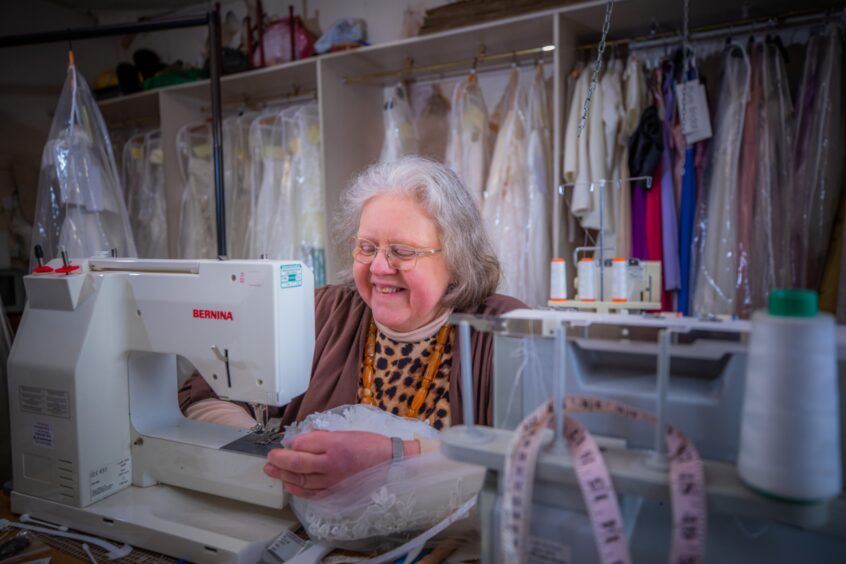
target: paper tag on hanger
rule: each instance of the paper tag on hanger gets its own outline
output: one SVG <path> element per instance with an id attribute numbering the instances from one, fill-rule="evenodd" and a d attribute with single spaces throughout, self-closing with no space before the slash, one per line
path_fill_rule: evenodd
<path id="1" fill-rule="evenodd" d="M 161 148 L 156 148 L 151 151 L 149 157 L 149 162 L 153 164 L 159 165 L 163 164 L 163 152 Z"/>
<path id="2" fill-rule="evenodd" d="M 682 84 L 676 84 L 676 98 L 679 115 L 681 119 L 684 134 L 688 145 L 713 137 L 709 109 L 704 85 L 697 79 Z"/>

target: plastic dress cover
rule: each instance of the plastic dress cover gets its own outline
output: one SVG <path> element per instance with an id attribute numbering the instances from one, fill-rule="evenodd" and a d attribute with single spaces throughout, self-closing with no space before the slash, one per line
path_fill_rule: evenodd
<path id="1" fill-rule="evenodd" d="M 525 272 L 526 278 L 527 304 L 534 307 L 546 305 L 548 296 L 549 266 L 551 255 L 550 217 L 552 189 L 552 127 L 543 66 L 537 65 L 529 95 L 528 114 L 529 135 L 527 152 L 528 180 L 527 190 L 528 208 L 528 216 L 526 226 L 526 240 L 527 244 L 524 254 L 527 263 Z"/>
<path id="2" fill-rule="evenodd" d="M 444 97 L 440 85 L 434 83 L 431 87 L 431 91 L 418 115 L 416 123 L 419 139 L 419 155 L 440 162 L 444 162 L 450 127 L 449 123 L 451 106 L 449 101 Z"/>
<path id="3" fill-rule="evenodd" d="M 319 111 L 316 103 L 309 103 L 299 108 L 294 115 L 294 133 L 296 141 L 293 145 L 293 178 L 296 204 L 299 211 L 298 215 L 299 254 L 292 258 L 299 258 L 312 270 L 315 277 L 315 287 L 326 285 L 325 259 L 325 202 L 321 174 L 322 168 L 320 164 L 320 134 Z"/>
<path id="4" fill-rule="evenodd" d="M 249 147 L 249 129 L 252 121 L 259 114 L 253 113 L 227 117 L 223 123 L 223 148 L 225 177 L 227 254 L 230 258 L 239 259 L 247 258 L 249 254 L 250 222 L 254 205 L 251 177 L 251 157 Z"/>
<path id="5" fill-rule="evenodd" d="M 529 179 L 528 162 L 528 129 L 526 99 L 523 89 L 518 86 L 512 99 L 514 103 L 506 115 L 496 142 L 482 208 L 482 214 L 486 229 L 494 245 L 496 253 L 503 267 L 504 274 L 499 291 L 525 301 L 529 301 L 529 289 L 525 284 L 528 265 L 526 249 L 529 200 L 526 193 Z M 516 85 L 516 68 L 512 80 Z"/>
<path id="6" fill-rule="evenodd" d="M 130 192 L 130 217 L 137 240 L 139 258 L 168 258 L 168 231 L 167 227 L 163 148 L 160 131 L 156 130 L 148 133 L 144 137 L 144 155 L 141 181 L 136 192 Z"/>
<path id="7" fill-rule="evenodd" d="M 793 286 L 818 290 L 820 283 L 841 195 L 844 166 L 843 149 L 844 138 L 843 45 L 842 27 L 833 24 L 822 34 L 811 38 L 806 56 L 804 73 L 798 96 L 794 164 L 792 240 L 794 255 Z"/>
<path id="8" fill-rule="evenodd" d="M 252 123 L 250 134 L 253 174 L 253 189 L 257 200 L 253 216 L 251 252 L 252 258 L 266 257 L 270 259 L 287 260 L 300 255 L 295 252 L 296 218 L 292 169 L 293 149 L 297 143 L 293 125 L 297 107 L 280 111 L 276 110 L 263 114 Z"/>
<path id="9" fill-rule="evenodd" d="M 252 154 L 250 150 L 250 127 L 259 114 L 255 112 L 247 112 L 242 114 L 225 119 L 223 123 L 223 153 L 227 168 L 226 181 L 226 239 L 229 257 L 237 259 L 250 258 L 250 238 L 255 197 L 252 179 Z"/>
<path id="10" fill-rule="evenodd" d="M 64 246 L 70 257 L 90 257 L 99 252 L 117 249 L 120 256 L 136 257 L 136 249 L 125 206 L 119 177 L 107 131 L 103 119 L 86 83 L 71 64 L 68 69 L 68 76 L 59 99 L 47 142 L 43 149 L 32 241 L 32 245 L 41 244 L 47 258 L 57 257 L 59 246 Z"/>
<path id="11" fill-rule="evenodd" d="M 710 145 L 712 151 L 707 164 L 699 197 L 696 231 L 694 243 L 699 251 L 699 265 L 694 293 L 694 314 L 735 314 L 737 288 L 738 206 L 739 160 L 745 109 L 749 91 L 750 63 L 743 47 L 733 44 L 727 48 L 724 58 L 714 137 Z"/>
<path id="12" fill-rule="evenodd" d="M 181 202 L 178 247 L 178 257 L 184 259 L 212 259 L 216 257 L 216 231 L 214 221 L 214 198 L 211 126 L 205 122 L 198 124 L 187 124 L 180 129 L 176 138 L 181 173 L 184 186 Z"/>
<path id="13" fill-rule="evenodd" d="M 390 544 L 400 544 L 417 533 L 433 526 L 479 493 L 485 472 L 484 468 L 452 461 L 436 450 L 404 459 L 396 463 L 387 462 L 350 476 L 320 496 L 308 499 L 291 497 L 291 506 L 311 539 L 354 550 L 366 550 Z M 421 421 L 399 417 L 370 406 L 351 405 L 308 416 L 304 421 L 287 428 L 283 445 L 287 446 L 296 435 L 315 430 L 340 431 L 366 431 L 407 440 L 418 438 L 437 439 L 440 433 Z"/>
<path id="14" fill-rule="evenodd" d="M 449 125 L 450 129 L 445 162 L 458 176 L 463 181 L 475 200 L 480 209 L 489 167 L 493 138 L 489 126 L 489 118 L 486 105 L 475 74 L 471 74 L 466 81 L 457 84 L 453 94 Z"/>
<path id="15" fill-rule="evenodd" d="M 137 209 L 137 199 L 143 179 L 143 175 L 145 160 L 145 133 L 141 132 L 130 137 L 123 146 L 121 171 L 123 193 L 128 216 L 130 221 L 130 226 L 135 237 L 138 237 L 136 226 L 136 221 L 133 216 Z"/>
<path id="16" fill-rule="evenodd" d="M 418 154 L 418 141 L 412 113 L 407 94 L 402 83 L 397 85 L 385 88 L 383 92 L 384 97 L 383 112 L 384 138 L 379 162 L 389 162 L 410 154 Z"/>
<path id="17" fill-rule="evenodd" d="M 752 309 L 758 309 L 764 306 L 767 292 L 775 288 L 791 286 L 789 265 L 790 231 L 787 227 L 790 205 L 792 178 L 792 156 L 794 136 L 793 103 L 791 97 L 785 62 L 777 45 L 769 43 L 764 45 L 764 54 L 761 71 L 762 89 L 762 106 L 760 114 L 760 141 L 758 145 L 757 204 L 755 214 L 755 228 L 753 236 L 750 272 L 755 273 L 751 280 Z"/>

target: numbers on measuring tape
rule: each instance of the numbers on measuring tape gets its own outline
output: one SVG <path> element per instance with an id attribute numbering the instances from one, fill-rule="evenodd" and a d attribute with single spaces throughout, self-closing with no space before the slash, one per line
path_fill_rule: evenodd
<path id="1" fill-rule="evenodd" d="M 590 433 L 577 420 L 565 415 L 563 432 L 568 445 L 581 492 L 586 506 L 602 564 L 630 563 L 631 559 L 614 486 L 599 448 Z M 527 548 L 523 540 L 528 539 L 535 468 L 543 430 L 551 425 L 553 420 L 553 404 L 549 400 L 530 414 L 517 428 L 510 444 L 504 470 L 505 495 L 501 538 L 503 555 L 508 562 L 527 562 Z M 670 563 L 704 563 L 704 544 L 706 533 L 706 510 L 703 466 L 696 447 L 685 435 L 669 425 L 664 433 L 670 464 L 669 473 L 673 528 Z M 573 412 L 604 412 L 654 424 L 656 420 L 655 415 L 621 403 L 598 398 L 571 396 L 565 399 L 565 410 Z"/>

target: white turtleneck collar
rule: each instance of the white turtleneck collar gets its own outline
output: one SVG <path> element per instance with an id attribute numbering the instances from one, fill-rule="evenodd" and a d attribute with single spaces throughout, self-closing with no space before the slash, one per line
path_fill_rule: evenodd
<path id="1" fill-rule="evenodd" d="M 449 316 L 453 310 L 448 308 L 444 313 L 425 325 L 417 329 L 407 332 L 399 332 L 391 329 L 383 325 L 374 319 L 375 324 L 378 330 L 393 341 L 405 343 L 422 341 L 435 335 L 438 331 L 447 321 Z"/>

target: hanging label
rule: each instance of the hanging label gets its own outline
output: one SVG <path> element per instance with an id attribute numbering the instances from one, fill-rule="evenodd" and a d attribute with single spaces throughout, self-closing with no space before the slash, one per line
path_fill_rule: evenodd
<path id="1" fill-rule="evenodd" d="M 676 98 L 679 116 L 681 116 L 682 130 L 688 145 L 713 137 L 710 115 L 705 88 L 699 80 L 695 79 L 682 84 L 676 84 Z"/>

